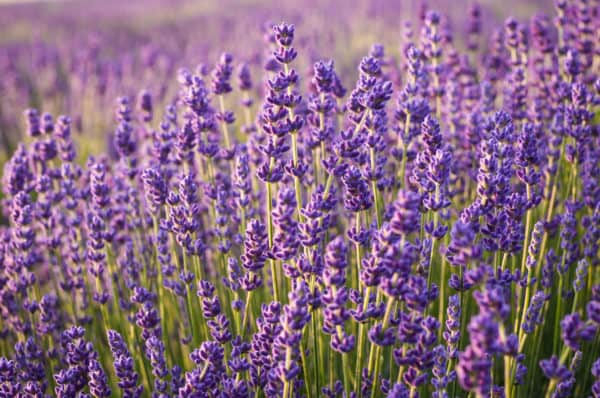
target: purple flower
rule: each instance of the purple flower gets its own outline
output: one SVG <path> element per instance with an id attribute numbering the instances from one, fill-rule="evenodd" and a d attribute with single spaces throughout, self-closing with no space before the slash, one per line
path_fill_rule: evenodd
<path id="1" fill-rule="evenodd" d="M 341 179 L 345 189 L 344 202 L 344 206 L 348 211 L 359 212 L 371 208 L 373 201 L 372 193 L 366 180 L 362 176 L 358 168 L 351 166 Z"/>
<path id="2" fill-rule="evenodd" d="M 151 301 L 145 301 L 139 308 L 135 315 L 135 321 L 136 325 L 142 329 L 142 339 L 145 341 L 153 336 L 160 337 L 162 333 L 160 322 L 160 318 L 159 313 Z"/>
<path id="3" fill-rule="evenodd" d="M 152 373 L 155 377 L 154 384 L 154 389 L 152 395 L 155 398 L 162 397 L 167 394 L 168 384 L 166 380 L 168 375 L 168 370 L 166 365 L 165 350 L 163 342 L 155 336 L 151 336 L 145 343 L 145 352 L 150 361 L 150 364 L 152 368 Z"/>
<path id="4" fill-rule="evenodd" d="M 252 83 L 249 65 L 247 63 L 243 63 L 239 65 L 237 73 L 238 83 L 239 89 L 242 91 L 248 91 L 252 89 Z M 245 106 L 250 106 L 252 103 L 244 103 Z"/>
<path id="5" fill-rule="evenodd" d="M 595 323 L 595 324 L 600 325 L 600 300 L 592 298 L 588 303 L 586 308 L 587 314 L 589 319 Z"/>
<path id="6" fill-rule="evenodd" d="M 74 144 L 71 138 L 71 119 L 67 116 L 62 115 L 57 118 L 57 122 L 54 131 L 60 157 L 64 162 L 71 162 L 75 159 L 76 155 Z"/>
<path id="7" fill-rule="evenodd" d="M 152 96 L 148 90 L 142 90 L 138 96 L 138 108 L 142 114 L 142 121 L 147 123 L 151 121 L 153 117 L 153 107 Z"/>
<path id="8" fill-rule="evenodd" d="M 548 295 L 542 291 L 538 291 L 532 298 L 531 302 L 525 314 L 525 318 L 522 324 L 522 328 L 525 333 L 531 334 L 538 325 L 542 324 L 542 315 L 541 311 L 543 306 L 548 299 Z"/>
<path id="9" fill-rule="evenodd" d="M 88 374 L 89 380 L 88 384 L 89 386 L 90 392 L 93 396 L 98 398 L 107 397 L 111 397 L 111 390 L 108 383 L 108 378 L 101 365 L 96 359 L 91 359 L 88 364 Z"/>
<path id="10" fill-rule="evenodd" d="M 295 255 L 299 245 L 298 232 L 298 223 L 293 219 L 296 208 L 296 200 L 294 190 L 286 188 L 279 189 L 276 203 L 273 212 L 273 223 L 276 227 L 276 231 L 273 240 L 272 254 L 275 258 L 283 260 L 289 260 Z"/>
<path id="11" fill-rule="evenodd" d="M 134 136 L 134 130 L 131 124 L 131 110 L 128 97 L 122 97 L 118 99 L 119 106 L 117 113 L 117 119 L 119 123 L 114 135 L 114 142 L 115 148 L 121 157 L 127 158 L 128 156 L 132 155 L 136 148 L 136 141 Z"/>
<path id="12" fill-rule="evenodd" d="M 249 221 L 246 231 L 246 237 L 244 241 L 244 252 L 241 258 L 243 267 L 247 270 L 253 272 L 260 271 L 264 266 L 265 262 L 268 257 L 268 248 L 267 233 L 265 225 L 258 220 L 253 219 Z"/>
<path id="13" fill-rule="evenodd" d="M 560 322 L 561 328 L 561 337 L 567 346 L 573 350 L 579 350 L 581 342 L 591 340 L 595 337 L 598 328 L 596 325 L 584 322 L 578 313 L 573 313 L 565 316 Z"/>
<path id="14" fill-rule="evenodd" d="M 593 363 L 591 370 L 592 375 L 596 378 L 592 386 L 592 394 L 594 398 L 596 398 L 600 397 L 600 358 Z"/>
<path id="15" fill-rule="evenodd" d="M 262 315 L 256 319 L 257 330 L 252 339 L 251 344 L 252 348 L 249 354 L 252 366 L 250 369 L 251 385 L 263 388 L 267 382 L 267 375 L 273 365 L 273 357 L 271 354 L 275 337 L 280 333 L 282 327 L 279 321 L 281 312 L 281 304 L 278 302 L 272 302 L 269 304 L 262 304 L 261 308 Z"/>
<path id="16" fill-rule="evenodd" d="M 94 350 L 92 344 L 84 340 L 85 330 L 81 327 L 74 326 L 63 332 L 61 336 L 61 342 L 64 352 L 64 359 L 68 367 L 61 370 L 55 375 L 56 384 L 55 391 L 56 395 L 60 397 L 67 397 L 74 396 L 88 384 L 88 376 L 90 379 L 90 387 L 96 392 L 104 394 L 99 396 L 110 396 L 110 390 L 107 385 L 107 381 L 104 372 L 97 362 L 97 354 Z"/>
<path id="17" fill-rule="evenodd" d="M 137 385 L 139 377 L 135 371 L 135 363 L 125 343 L 120 335 L 115 330 L 108 330 L 108 340 L 111 352 L 114 360 L 113 365 L 117 376 L 119 380 L 118 385 L 123 392 L 124 397 L 129 398 L 137 398 L 141 396 L 143 391 L 143 386 Z"/>
<path id="18" fill-rule="evenodd" d="M 477 261 L 481 256 L 482 249 L 477 243 L 473 243 L 475 240 L 476 232 L 470 223 L 464 223 L 459 219 L 452 227 L 450 244 L 447 249 L 446 256 L 449 262 L 454 266 L 467 266 L 470 262 Z"/>
<path id="19" fill-rule="evenodd" d="M 2 389 L 2 393 L 8 396 L 17 396 L 21 388 L 21 384 L 17 380 L 17 367 L 15 361 L 0 357 L 0 385 Z"/>
<path id="20" fill-rule="evenodd" d="M 16 364 L 16 370 L 18 370 L 18 376 L 11 381 L 20 383 L 26 390 L 29 389 L 34 393 L 41 394 L 46 391 L 48 383 L 44 369 L 45 355 L 33 338 L 29 337 L 26 341 L 16 343 L 14 347 L 14 360 Z M 72 359 L 68 353 L 66 353 L 66 360 Z M 82 381 L 81 387 L 83 388 L 85 381 Z M 87 349 L 87 345 L 82 351 Z M 76 388 L 81 385 L 77 384 Z"/>
<path id="21" fill-rule="evenodd" d="M 304 221 L 298 225 L 300 243 L 305 247 L 311 247 L 317 245 L 323 238 L 325 232 L 331 220 L 329 213 L 334 206 L 336 198 L 333 194 L 328 196 L 326 201 L 323 196 L 324 187 L 320 184 L 311 195 L 309 200 L 301 211 Z"/>
<path id="22" fill-rule="evenodd" d="M 29 185 L 33 179 L 33 175 L 30 169 L 28 155 L 27 151 L 24 145 L 20 144 L 9 161 L 5 163 L 2 181 L 3 185 L 3 192 L 8 196 L 13 196 L 22 191 L 29 191 Z"/>
<path id="23" fill-rule="evenodd" d="M 419 230 L 421 214 L 420 215 L 421 197 L 416 192 L 401 190 L 398 192 L 396 200 L 393 204 L 393 211 L 391 219 L 389 223 L 390 227 L 390 230 L 400 236 L 407 236 Z"/>
<path id="24" fill-rule="evenodd" d="M 345 274 L 347 265 L 347 247 L 342 237 L 338 236 L 327 245 L 325 257 L 325 267 L 323 273 L 323 281 L 325 288 L 320 297 L 323 304 L 323 314 L 324 318 L 323 327 L 324 332 L 331 335 L 331 347 L 335 350 L 341 353 L 346 353 L 354 349 L 354 335 L 347 335 L 344 329 L 344 325 L 350 316 L 348 311 L 345 306 L 348 298 L 348 292 L 345 286 L 346 278 Z"/>
<path id="25" fill-rule="evenodd" d="M 225 315 L 221 313 L 217 315 L 214 319 L 207 321 L 207 324 L 210 330 L 211 336 L 217 341 L 222 344 L 229 342 L 232 338 L 232 334 L 229 330 L 229 321 Z"/>
<path id="26" fill-rule="evenodd" d="M 193 351 L 190 355 L 191 360 L 197 365 L 191 372 L 186 372 L 184 385 L 179 390 L 179 397 L 194 396 L 208 391 L 212 391 L 217 388 L 224 375 L 224 366 L 223 362 L 224 356 L 224 352 L 223 347 L 216 342 L 212 341 L 204 341 L 199 348 Z"/>
<path id="27" fill-rule="evenodd" d="M 221 306 L 219 296 L 215 295 L 214 296 L 215 288 L 213 284 L 206 280 L 202 280 L 198 282 L 197 294 L 201 299 L 203 315 L 206 318 L 213 318 L 221 313 Z"/>
<path id="28" fill-rule="evenodd" d="M 492 382 L 490 372 L 492 365 L 491 357 L 502 352 L 502 346 L 500 340 L 499 329 L 499 325 L 489 313 L 483 312 L 478 315 L 471 318 L 468 327 L 470 343 L 463 352 L 460 352 L 456 370 L 457 374 L 457 378 L 461 386 L 467 390 L 476 392 L 479 394 L 484 395 L 488 393 Z"/>
<path id="29" fill-rule="evenodd" d="M 233 59 L 232 55 L 227 53 L 223 53 L 220 58 L 218 63 L 212 73 L 212 89 L 213 93 L 217 95 L 221 95 L 226 94 L 232 91 L 230 83 L 231 76 L 233 72 L 233 67 L 232 65 Z"/>
<path id="30" fill-rule="evenodd" d="M 141 176 L 144 186 L 146 197 L 146 202 L 151 213 L 156 214 L 160 211 L 160 209 L 165 203 L 167 195 L 167 186 L 161 173 L 156 168 L 146 168 L 143 172 Z"/>
<path id="31" fill-rule="evenodd" d="M 563 380 L 567 379 L 571 377 L 571 373 L 566 366 L 561 364 L 556 356 L 553 356 L 549 359 L 545 360 L 541 360 L 539 364 L 545 376 L 550 379 L 556 379 Z"/>
<path id="32" fill-rule="evenodd" d="M 439 345 L 434 348 L 434 353 L 435 361 L 432 370 L 433 377 L 431 382 L 435 389 L 435 391 L 431 396 L 435 398 L 442 398 L 446 396 L 446 387 L 455 379 L 455 372 L 453 371 L 448 372 L 447 370 L 449 358 L 451 358 L 443 345 Z"/>
<path id="33" fill-rule="evenodd" d="M 94 207 L 96 210 L 101 211 L 105 209 L 110 203 L 110 188 L 106 181 L 106 165 L 101 162 L 95 162 L 92 159 L 88 168 L 90 171 L 90 191 Z"/>
<path id="34" fill-rule="evenodd" d="M 41 124 L 39 114 L 37 109 L 27 109 L 24 113 L 26 118 L 28 134 L 32 137 L 36 137 L 41 135 Z"/>
<path id="35" fill-rule="evenodd" d="M 460 303 L 460 299 L 458 295 L 454 295 L 449 298 L 447 310 L 447 319 L 445 323 L 446 329 L 443 333 L 444 340 L 445 340 L 448 347 L 448 354 L 449 358 L 456 358 L 457 354 L 457 349 L 460 338 L 461 310 Z"/>
<path id="36" fill-rule="evenodd" d="M 582 290 L 585 286 L 589 265 L 588 261 L 584 258 L 578 262 L 576 269 L 575 278 L 573 282 L 573 288 L 576 293 Z"/>
<path id="37" fill-rule="evenodd" d="M 272 372 L 283 383 L 289 382 L 296 378 L 300 372 L 300 344 L 303 329 L 310 319 L 311 316 L 308 310 L 308 300 L 309 296 L 308 287 L 304 282 L 300 282 L 289 294 L 289 303 L 283 307 L 283 313 L 280 320 L 282 328 L 276 336 L 273 344 L 272 353 L 276 362 Z"/>
<path id="38" fill-rule="evenodd" d="M 38 332 L 43 335 L 47 334 L 51 334 L 58 330 L 58 328 L 62 326 L 62 322 L 60 308 L 57 296 L 53 294 L 47 294 L 42 297 L 39 307 L 40 309 L 40 321 L 37 327 Z"/>

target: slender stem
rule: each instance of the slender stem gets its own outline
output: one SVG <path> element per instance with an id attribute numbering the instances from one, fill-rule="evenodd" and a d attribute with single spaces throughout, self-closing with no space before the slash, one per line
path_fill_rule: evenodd
<path id="1" fill-rule="evenodd" d="M 312 328 L 313 348 L 314 352 L 313 353 L 315 377 L 315 383 L 317 395 L 319 393 L 320 383 L 320 373 L 321 369 L 319 367 L 319 357 L 320 353 L 317 335 L 318 329 L 317 323 L 318 323 L 317 317 L 313 309 L 312 322 Z"/>
<path id="2" fill-rule="evenodd" d="M 356 367 L 355 368 L 356 382 L 354 386 L 355 391 L 359 391 L 359 395 L 362 381 L 362 373 L 363 347 L 365 336 L 365 326 L 363 322 L 359 323 L 358 332 L 357 357 Z M 355 271 L 357 275 L 356 282 L 356 289 L 361 290 L 362 286 L 360 283 L 359 273 L 361 260 L 361 254 L 360 245 L 356 242 L 356 264 Z M 370 292 L 370 288 L 368 286 L 364 292 L 363 307 L 363 311 L 367 309 Z M 356 212 L 356 228 L 358 229 L 360 225 L 360 212 Z"/>
<path id="3" fill-rule="evenodd" d="M 447 266 L 445 256 L 442 256 L 441 260 L 442 262 L 441 266 L 440 287 L 439 285 L 440 291 L 440 296 L 438 314 L 438 319 L 441 325 L 444 325 L 445 311 L 445 296 L 446 274 Z M 439 327 L 438 339 L 441 339 L 442 335 L 443 327 Z"/>
<path id="4" fill-rule="evenodd" d="M 532 209 L 530 207 L 526 213 L 525 229 L 525 233 L 522 251 L 521 262 L 521 275 L 524 275 L 526 266 L 530 232 L 531 226 Z M 525 313 L 527 308 L 528 304 L 527 302 L 529 298 L 530 285 L 528 282 L 525 291 L 523 305 L 521 305 L 521 301 L 519 296 L 519 301 L 517 307 L 517 311 L 515 319 L 514 329 L 514 333 L 518 334 L 520 326 L 520 318 L 521 312 Z M 531 199 L 531 186 L 527 184 L 527 202 L 529 203 Z"/>
<path id="5" fill-rule="evenodd" d="M 241 326 L 240 334 L 242 339 L 243 339 L 245 334 L 248 317 L 250 311 L 250 307 L 252 292 L 254 291 L 250 290 L 248 293 L 246 297 L 246 301 L 245 305 L 243 318 Z"/>
<path id="6" fill-rule="evenodd" d="M 563 299 L 562 298 L 563 281 L 564 277 L 562 273 L 559 272 L 559 281 L 557 293 L 557 299 L 554 323 L 554 330 L 553 349 L 553 353 L 557 353 L 559 345 L 559 332 L 560 328 L 559 327 L 562 309 L 561 307 Z M 564 263 L 566 254 L 564 252 L 562 258 L 562 263 Z"/>
<path id="7" fill-rule="evenodd" d="M 374 344 L 371 347 L 371 352 L 369 358 L 369 363 L 368 372 L 371 376 L 372 362 L 374 359 L 373 378 L 373 387 L 371 393 L 371 397 L 374 398 L 377 390 L 377 388 L 380 358 L 380 352 L 381 346 Z M 383 320 L 382 325 L 382 332 L 385 332 L 389 324 L 395 299 L 393 296 L 389 296 L 387 302 Z"/>
<path id="8" fill-rule="evenodd" d="M 350 376 L 347 371 L 347 361 L 346 359 L 347 355 L 343 353 L 339 353 L 342 359 L 343 380 L 344 388 L 347 393 L 350 392 Z M 336 325 L 336 332 L 341 341 L 343 337 L 343 331 L 341 325 Z M 332 285 L 333 296 L 336 297 L 338 296 L 337 291 L 337 287 L 334 285 Z"/>
<path id="9" fill-rule="evenodd" d="M 378 181 L 374 180 L 371 182 L 372 188 L 376 215 L 377 225 L 378 228 L 381 228 L 382 222 L 382 216 L 380 207 L 379 196 L 379 191 L 377 186 L 377 182 Z M 375 175 L 376 161 L 376 154 L 374 148 L 370 148 L 370 160 L 371 172 Z"/>
<path id="10" fill-rule="evenodd" d="M 513 378 L 511 377 L 512 373 L 512 358 L 508 355 L 503 355 L 504 367 L 504 375 L 505 397 L 508 398 L 512 398 L 512 390 Z M 506 339 L 506 334 L 505 329 L 503 324 L 500 324 L 500 336 L 503 341 Z"/>
<path id="11" fill-rule="evenodd" d="M 269 249 L 273 248 L 273 234 L 272 203 L 272 183 L 269 181 L 266 182 L 267 194 L 267 218 L 268 226 L 267 230 L 268 234 Z M 269 259 L 272 280 L 273 296 L 275 301 L 279 301 L 279 289 L 278 284 L 277 271 L 275 265 L 275 260 L 272 258 Z M 273 167 L 275 162 L 271 156 L 269 167 L 269 174 Z"/>
<path id="12" fill-rule="evenodd" d="M 358 332 L 357 355 L 357 360 L 355 368 L 355 372 L 356 378 L 354 387 L 355 391 L 360 391 L 360 387 L 362 382 L 362 363 L 364 350 L 363 348 L 365 336 L 365 324 L 361 322 L 359 325 Z M 367 289 L 365 294 L 369 294 L 369 289 Z"/>
<path id="13" fill-rule="evenodd" d="M 301 345 L 300 349 L 300 353 L 302 364 L 302 369 L 304 378 L 304 382 L 307 395 L 308 398 L 312 397 L 311 391 L 312 385 L 310 379 L 310 375 L 308 369 L 308 364 L 304 348 Z"/>
<path id="14" fill-rule="evenodd" d="M 352 271 L 355 275 L 354 282 L 357 290 L 362 291 L 362 287 L 360 283 L 361 256 L 361 250 L 360 243 L 356 242 L 355 241 L 356 261 L 356 267 Z M 355 217 L 355 226 L 357 234 L 360 232 L 361 222 L 361 212 L 356 212 Z"/>
<path id="15" fill-rule="evenodd" d="M 289 346 L 286 347 L 285 360 L 285 369 L 289 369 L 291 364 L 292 356 L 292 348 Z M 292 385 L 289 380 L 288 381 L 287 378 L 284 381 L 284 385 L 283 398 L 287 398 L 291 396 L 290 393 L 291 393 Z"/>
<path id="16" fill-rule="evenodd" d="M 231 143 L 229 135 L 229 132 L 227 124 L 224 119 L 222 119 L 221 124 L 223 132 L 225 146 L 228 151 L 231 147 Z M 222 95 L 218 95 L 219 103 L 221 112 L 224 113 L 225 111 L 224 96 Z"/>
<path id="17" fill-rule="evenodd" d="M 406 180 L 405 176 L 407 161 L 407 149 L 408 149 L 404 140 L 409 136 L 411 119 L 411 114 L 407 112 L 405 121 L 404 126 L 404 136 L 400 138 L 398 143 L 402 150 L 402 156 L 400 169 L 399 173 L 399 177 L 403 188 Z"/>
<path id="18" fill-rule="evenodd" d="M 161 261 L 158 258 L 158 252 L 155 248 L 156 252 L 155 260 L 156 264 L 157 279 L 158 287 L 157 285 L 158 300 L 158 304 L 161 321 L 161 326 L 163 335 L 165 336 L 166 344 L 165 344 L 167 349 L 171 349 L 171 340 L 167 326 L 166 312 L 166 308 L 167 298 L 164 291 L 163 280 L 163 274 Z M 159 229 L 159 217 L 153 217 L 154 234 L 154 238 L 158 241 Z"/>

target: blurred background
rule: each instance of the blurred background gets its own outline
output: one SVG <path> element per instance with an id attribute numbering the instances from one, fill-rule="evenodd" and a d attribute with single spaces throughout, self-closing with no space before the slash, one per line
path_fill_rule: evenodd
<path id="1" fill-rule="evenodd" d="M 262 64 L 270 50 L 265 37 L 272 24 L 283 21 L 296 23 L 297 28 L 298 68 L 308 73 L 313 62 L 319 59 L 334 59 L 346 87 L 353 86 L 358 62 L 375 42 L 383 44 L 390 63 L 399 63 L 407 21 L 412 21 L 412 29 L 418 33 L 420 15 L 427 6 L 445 14 L 444 23 L 453 30 L 455 44 L 460 47 L 465 35 L 470 0 L 443 0 L 433 1 L 405 0 L 319 0 L 290 1 L 260 0 L 143 0 L 17 1 L 0 0 L 0 141 L 0 164 L 24 136 L 24 109 L 31 107 L 56 115 L 67 114 L 75 121 L 75 132 L 79 137 L 80 153 L 84 155 L 104 151 L 114 124 L 115 99 L 122 95 L 134 97 L 142 88 L 151 92 L 159 115 L 164 105 L 173 101 L 177 87 L 177 70 L 182 67 L 211 69 L 223 50 L 232 53 L 236 63 L 247 62 L 252 66 L 255 81 L 261 81 Z M 525 20 L 538 12 L 552 13 L 552 0 L 481 0 L 483 37 L 510 15 Z M 481 43 L 482 55 L 487 43 Z"/>

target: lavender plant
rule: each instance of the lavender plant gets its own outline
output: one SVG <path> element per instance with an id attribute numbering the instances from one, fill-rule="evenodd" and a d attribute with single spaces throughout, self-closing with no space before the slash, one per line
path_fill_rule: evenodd
<path id="1" fill-rule="evenodd" d="M 529 23 L 510 17 L 485 45 L 481 6 L 470 6 L 464 39 L 455 37 L 445 14 L 424 8 L 418 38 L 408 28 L 400 64 L 387 57 L 383 46 L 375 44 L 358 65 L 358 78 L 351 91 L 343 86 L 347 78 L 330 59 L 317 60 L 305 75 L 296 63 L 309 57 L 297 44 L 302 35 L 293 24 L 279 23 L 266 35 L 270 50 L 262 73 L 253 62 L 223 52 L 212 69 L 205 65 L 177 72 L 178 86 L 162 113 L 151 90 L 141 88 L 137 98 L 118 97 L 114 133 L 106 155 L 79 153 L 71 133 L 72 119 L 33 109 L 25 110 L 26 136 L 3 167 L 1 206 L 4 218 L 0 231 L 0 395 L 10 397 L 383 397 L 600 397 L 600 126 L 600 47 L 594 33 L 600 30 L 599 4 L 589 0 L 556 1 L 556 19 L 536 14 Z"/>

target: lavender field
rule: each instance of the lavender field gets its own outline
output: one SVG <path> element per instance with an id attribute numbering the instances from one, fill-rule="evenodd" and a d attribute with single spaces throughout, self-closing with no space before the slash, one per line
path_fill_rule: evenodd
<path id="1" fill-rule="evenodd" d="M 0 397 L 140 397 L 477 398 L 600 397 L 600 0 L 482 1 L 336 0 L 70 1 L 0 3 L 0 312 Z"/>

